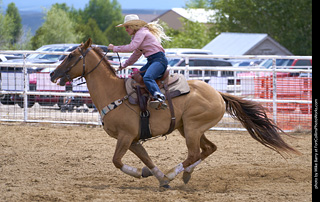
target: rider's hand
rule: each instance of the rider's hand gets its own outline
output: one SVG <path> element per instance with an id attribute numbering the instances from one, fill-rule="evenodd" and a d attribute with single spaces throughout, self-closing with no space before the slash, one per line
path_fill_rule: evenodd
<path id="1" fill-rule="evenodd" d="M 108 47 L 109 50 L 113 50 L 114 46 L 113 44 L 109 44 Z"/>
<path id="2" fill-rule="evenodd" d="M 126 68 L 122 66 L 119 66 L 118 71 L 120 71 Z"/>

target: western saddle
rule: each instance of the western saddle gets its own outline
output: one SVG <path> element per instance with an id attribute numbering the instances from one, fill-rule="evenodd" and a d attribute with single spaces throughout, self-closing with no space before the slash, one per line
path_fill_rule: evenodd
<path id="1" fill-rule="evenodd" d="M 131 85 L 135 90 L 137 95 L 137 99 L 136 104 L 138 104 L 140 108 L 140 140 L 145 141 L 150 138 L 152 137 L 149 125 L 149 121 L 150 113 L 148 109 L 147 110 L 148 101 L 152 100 L 153 98 L 151 94 L 148 91 L 145 85 L 142 77 L 139 71 L 133 72 L 132 77 L 134 81 Z M 169 86 L 169 70 L 167 70 L 162 77 L 156 80 L 156 82 L 158 85 L 160 89 L 164 88 L 165 92 L 165 95 L 168 102 L 168 104 L 171 116 L 171 120 L 170 125 L 168 131 L 164 134 L 162 136 L 166 135 L 170 133 L 174 130 L 175 126 L 175 115 L 173 106 L 172 101 L 172 97 L 169 91 L 168 84 Z M 158 110 L 161 109 L 161 105 L 159 105 Z"/>

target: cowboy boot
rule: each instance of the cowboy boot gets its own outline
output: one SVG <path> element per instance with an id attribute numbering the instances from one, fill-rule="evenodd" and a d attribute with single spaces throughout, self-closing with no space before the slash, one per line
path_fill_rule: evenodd
<path id="1" fill-rule="evenodd" d="M 166 99 L 164 95 L 162 93 L 156 92 L 155 93 L 153 97 L 154 100 L 152 101 L 150 101 L 149 105 L 151 108 L 158 109 L 156 110 L 162 109 L 164 110 L 168 108 L 167 104 L 165 103 L 165 99 Z"/>

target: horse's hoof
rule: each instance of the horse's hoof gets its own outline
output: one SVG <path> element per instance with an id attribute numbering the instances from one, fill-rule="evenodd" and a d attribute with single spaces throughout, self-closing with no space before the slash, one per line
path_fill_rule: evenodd
<path id="1" fill-rule="evenodd" d="M 142 177 L 145 178 L 150 177 L 148 176 L 153 176 L 153 175 L 149 168 L 145 167 L 143 167 L 142 170 Z"/>
<path id="2" fill-rule="evenodd" d="M 191 173 L 187 172 L 183 172 L 183 177 L 182 178 L 184 183 L 187 184 L 189 181 L 191 177 Z"/>
<path id="3" fill-rule="evenodd" d="M 170 189 L 171 188 L 169 184 L 164 185 L 160 186 L 161 188 Z"/>
<path id="4" fill-rule="evenodd" d="M 169 184 L 170 182 L 170 180 L 165 176 L 160 182 L 160 188 L 170 189 L 171 188 Z"/>

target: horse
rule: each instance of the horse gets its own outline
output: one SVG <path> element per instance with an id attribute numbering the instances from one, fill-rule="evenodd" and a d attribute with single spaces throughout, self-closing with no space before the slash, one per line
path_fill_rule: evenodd
<path id="1" fill-rule="evenodd" d="M 185 139 L 188 152 L 186 160 L 164 173 L 155 165 L 142 145 L 139 141 L 139 106 L 128 103 L 124 79 L 117 76 L 116 71 L 109 63 L 104 54 L 100 49 L 92 46 L 92 40 L 89 38 L 85 43 L 80 45 L 66 57 L 62 63 L 52 72 L 50 73 L 51 81 L 63 86 L 66 82 L 79 77 L 84 77 L 86 81 L 91 98 L 97 109 L 103 116 L 103 128 L 109 136 L 117 139 L 116 146 L 112 161 L 115 167 L 127 174 L 136 178 L 143 178 L 151 176 L 155 176 L 159 182 L 160 187 L 170 188 L 169 184 L 179 173 L 183 172 L 183 181 L 187 185 L 196 166 L 217 150 L 217 146 L 206 138 L 205 132 L 217 124 L 222 118 L 227 111 L 233 118 L 238 119 L 247 130 L 252 137 L 263 145 L 282 155 L 292 153 L 299 154 L 299 152 L 286 143 L 281 137 L 280 134 L 284 133 L 273 121 L 267 117 L 265 108 L 256 102 L 248 100 L 229 94 L 219 92 L 203 81 L 195 80 L 188 81 L 190 89 L 189 93 L 172 99 L 173 106 L 175 111 L 175 127 Z M 156 137 L 166 133 L 170 123 L 170 110 L 158 110 L 150 108 L 150 128 L 152 136 Z M 122 159 L 128 150 L 134 153 L 146 166 L 142 168 L 136 168 L 123 163 Z"/>

